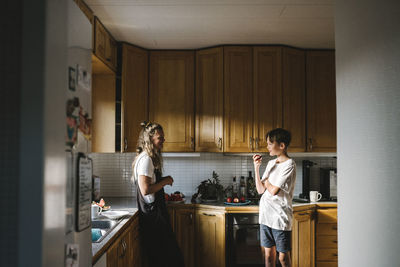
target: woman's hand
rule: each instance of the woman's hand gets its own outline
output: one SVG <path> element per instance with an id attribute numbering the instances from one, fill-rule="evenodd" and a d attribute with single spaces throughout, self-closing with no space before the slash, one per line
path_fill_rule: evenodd
<path id="1" fill-rule="evenodd" d="M 261 167 L 262 160 L 262 156 L 258 154 L 254 154 L 256 155 L 253 155 L 253 163 L 255 168 L 258 169 L 259 169 L 260 165 Z"/>
<path id="2" fill-rule="evenodd" d="M 167 176 L 163 178 L 164 186 L 167 185 L 173 186 L 172 185 L 174 181 L 172 177 L 171 176 Z"/>

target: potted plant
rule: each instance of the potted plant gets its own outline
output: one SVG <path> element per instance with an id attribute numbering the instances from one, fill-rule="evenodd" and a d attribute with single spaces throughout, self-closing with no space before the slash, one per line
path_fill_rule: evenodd
<path id="1" fill-rule="evenodd" d="M 223 197 L 223 191 L 224 193 L 223 187 L 220 183 L 219 177 L 217 173 L 213 171 L 212 177 L 213 178 L 202 181 L 200 185 L 196 188 L 198 188 L 198 193 L 197 191 L 196 197 L 200 197 L 203 202 L 215 202 Z"/>

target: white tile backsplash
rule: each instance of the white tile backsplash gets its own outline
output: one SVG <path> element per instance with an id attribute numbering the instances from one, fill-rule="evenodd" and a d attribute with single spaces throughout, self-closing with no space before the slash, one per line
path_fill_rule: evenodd
<path id="1" fill-rule="evenodd" d="M 248 171 L 252 171 L 252 175 L 254 178 L 254 170 L 251 156 L 226 155 L 215 153 L 199 153 L 197 157 L 173 157 L 170 152 L 167 157 L 164 157 L 164 164 L 163 175 L 169 175 L 174 178 L 174 182 L 173 186 L 165 186 L 165 192 L 170 193 L 176 191 L 180 191 L 187 195 L 191 195 L 198 191 L 196 187 L 204 180 L 212 177 L 212 172 L 216 171 L 224 187 L 228 186 L 232 181 L 234 175 L 239 180 L 240 176 L 248 177 Z M 101 195 L 104 197 L 132 197 L 136 196 L 136 188 L 131 179 L 132 170 L 131 165 L 135 157 L 135 153 L 93 153 L 91 156 L 93 160 L 93 173 L 101 178 Z M 306 158 L 318 164 L 312 169 L 310 185 L 312 190 L 319 190 L 319 167 L 336 167 L 336 158 L 318 157 L 319 158 Z M 294 158 L 297 166 L 297 174 L 295 192 L 296 197 L 302 190 L 302 162 L 303 158 Z M 269 158 L 264 157 L 264 161 L 261 167 L 261 176 Z"/>

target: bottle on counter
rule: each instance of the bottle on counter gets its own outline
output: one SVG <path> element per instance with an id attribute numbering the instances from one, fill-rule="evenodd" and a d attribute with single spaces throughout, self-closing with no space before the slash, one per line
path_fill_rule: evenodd
<path id="1" fill-rule="evenodd" d="M 257 194 L 254 178 L 252 176 L 252 171 L 249 171 L 249 176 L 247 178 L 247 194 L 248 198 L 256 198 Z"/>
<path id="2" fill-rule="evenodd" d="M 241 176 L 240 181 L 240 195 L 241 199 L 242 197 L 246 198 L 247 197 L 247 193 L 245 180 L 244 176 Z"/>
<path id="3" fill-rule="evenodd" d="M 232 186 L 232 194 L 233 192 L 232 196 L 234 197 L 238 197 L 239 189 L 238 190 L 238 185 L 236 180 L 236 176 L 233 177 Z"/>

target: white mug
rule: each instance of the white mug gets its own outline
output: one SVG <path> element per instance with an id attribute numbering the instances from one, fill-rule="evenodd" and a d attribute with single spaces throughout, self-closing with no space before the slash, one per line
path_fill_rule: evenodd
<path id="1" fill-rule="evenodd" d="M 317 191 L 310 191 L 309 194 L 311 203 L 312 202 L 316 202 L 318 201 L 322 198 L 322 194 Z"/>
<path id="2" fill-rule="evenodd" d="M 91 218 L 93 219 L 99 217 L 100 213 L 101 215 L 102 208 L 99 206 L 95 204 L 94 203 L 91 207 Z"/>

